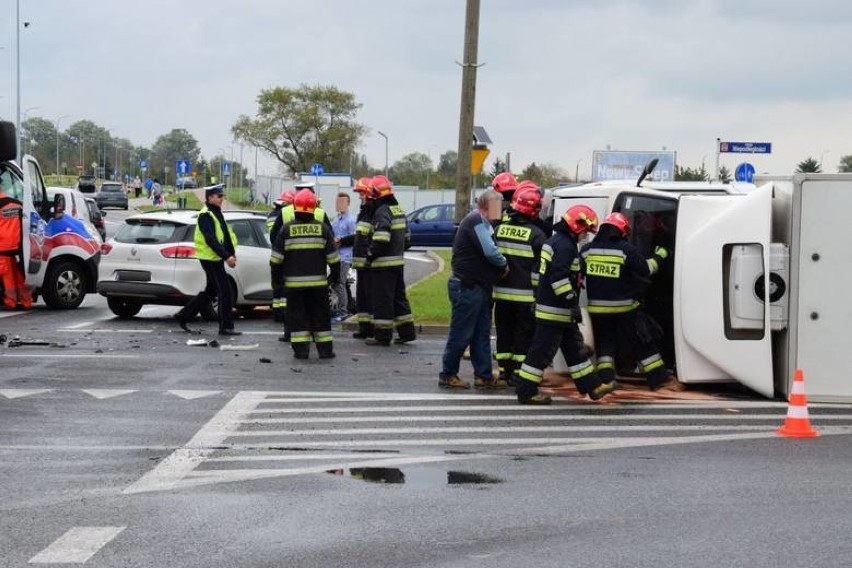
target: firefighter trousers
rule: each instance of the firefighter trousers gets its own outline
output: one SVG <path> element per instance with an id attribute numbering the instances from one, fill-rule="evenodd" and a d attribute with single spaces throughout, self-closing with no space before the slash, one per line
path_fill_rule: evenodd
<path id="1" fill-rule="evenodd" d="M 331 331 L 331 318 L 327 286 L 303 288 L 289 288 L 286 293 L 288 302 L 287 315 L 287 323 L 291 336 L 290 344 L 295 354 L 305 356 L 309 353 L 311 341 L 316 344 L 318 354 L 322 357 L 327 357 L 333 353 L 333 339 Z"/>
<path id="2" fill-rule="evenodd" d="M 516 374 L 516 390 L 519 396 L 530 396 L 535 394 L 543 378 L 544 370 L 551 362 L 560 348 L 567 364 L 569 373 L 578 391 L 582 394 L 589 394 L 604 381 L 596 374 L 594 365 L 589 358 L 582 335 L 577 324 L 572 323 L 561 326 L 544 323 L 537 319 L 534 335 L 525 359 Z"/>
<path id="3" fill-rule="evenodd" d="M 2 305 L 13 310 L 18 307 L 28 309 L 32 307 L 32 298 L 30 290 L 26 284 L 24 275 L 15 256 L 0 254 L 0 285 L 2 285 Z"/>
<path id="4" fill-rule="evenodd" d="M 501 378 L 508 381 L 513 375 L 515 370 L 524 361 L 532 340 L 535 327 L 535 320 L 533 312 L 533 304 L 503 300 L 494 300 L 494 318 L 496 330 L 496 350 L 495 354 Z"/>
<path id="5" fill-rule="evenodd" d="M 412 341 L 416 336 L 413 315 L 406 295 L 403 265 L 380 269 L 373 269 L 370 276 L 371 302 L 373 317 L 374 335 L 376 340 L 389 343 L 396 328 L 400 341 Z"/>
<path id="6" fill-rule="evenodd" d="M 653 334 L 643 331 L 650 328 L 642 319 L 649 317 L 639 308 L 625 313 L 601 315 L 597 314 L 591 315 L 594 337 L 597 363 L 596 370 L 604 380 L 614 379 L 616 374 L 615 364 L 618 345 L 631 345 L 640 372 L 645 375 L 648 385 L 654 390 L 665 381 L 669 374 L 658 348 L 657 339 Z"/>
<path id="7" fill-rule="evenodd" d="M 357 318 L 359 330 L 359 334 L 363 337 L 373 337 L 373 318 L 371 304 L 370 284 L 372 271 L 367 268 L 358 268 L 356 271 L 357 277 L 356 288 Z"/>

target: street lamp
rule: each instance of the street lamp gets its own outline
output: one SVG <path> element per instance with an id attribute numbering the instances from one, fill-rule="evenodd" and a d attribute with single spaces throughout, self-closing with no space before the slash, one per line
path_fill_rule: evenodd
<path id="1" fill-rule="evenodd" d="M 31 111 L 39 109 L 41 107 L 36 106 L 34 107 L 30 107 L 26 109 L 23 114 L 23 118 L 24 122 L 28 119 L 28 115 Z M 28 133 L 27 140 L 30 145 L 30 152 L 31 150 L 31 137 L 29 131 Z M 20 138 L 20 132 L 22 128 L 22 123 L 18 123 L 18 135 Z"/>
<path id="2" fill-rule="evenodd" d="M 583 158 L 581 158 L 576 162 L 575 171 L 575 183 L 579 183 L 579 165 L 583 162 Z"/>
<path id="3" fill-rule="evenodd" d="M 381 131 L 377 131 L 378 134 L 384 138 L 385 142 L 385 175 L 387 178 L 388 174 L 388 136 L 382 132 Z"/>
<path id="4" fill-rule="evenodd" d="M 20 12 L 20 0 L 16 0 L 16 92 L 16 122 L 17 126 L 16 133 L 16 140 L 18 155 L 18 162 L 20 165 L 22 156 L 21 149 L 21 96 L 20 73 L 20 31 L 21 27 Z"/>
<path id="5" fill-rule="evenodd" d="M 55 120 L 56 138 L 56 168 L 55 172 L 58 177 L 59 175 L 59 143 L 60 139 L 59 128 L 60 121 L 64 118 L 70 117 L 70 115 L 62 115 Z"/>

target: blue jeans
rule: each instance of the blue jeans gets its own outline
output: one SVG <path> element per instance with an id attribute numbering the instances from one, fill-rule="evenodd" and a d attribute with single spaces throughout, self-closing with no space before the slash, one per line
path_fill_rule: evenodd
<path id="1" fill-rule="evenodd" d="M 490 287 L 473 286 L 469 287 L 463 285 L 458 279 L 451 277 L 448 282 L 448 294 L 452 308 L 449 332 L 442 359 L 441 378 L 458 375 L 460 362 L 466 347 L 470 346 L 471 361 L 476 376 L 490 380 L 492 376 L 491 347 L 490 342 L 492 292 Z"/>

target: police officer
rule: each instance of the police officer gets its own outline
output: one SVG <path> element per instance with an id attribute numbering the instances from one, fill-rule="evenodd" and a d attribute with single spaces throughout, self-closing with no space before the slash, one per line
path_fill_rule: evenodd
<path id="1" fill-rule="evenodd" d="M 495 327 L 497 334 L 495 355 L 500 373 L 496 385 L 504 389 L 513 379 L 515 369 L 524 361 L 535 327 L 535 321 L 532 310 L 535 301 L 534 288 L 537 283 L 540 251 L 546 239 L 544 233 L 531 222 L 538 216 L 541 208 L 541 197 L 537 187 L 533 182 L 525 181 L 520 184 L 514 194 L 510 209 L 504 221 L 496 229 L 496 242 L 498 249 L 508 261 L 509 271 L 507 276 L 496 284 L 493 290 Z"/>
<path id="2" fill-rule="evenodd" d="M 638 299 L 642 283 L 658 271 L 661 264 L 668 256 L 668 250 L 658 246 L 651 258 L 645 259 L 627 239 L 630 232 L 629 220 L 620 211 L 609 215 L 601 225 L 600 230 L 594 240 L 583 247 L 581 254 L 585 267 L 585 279 L 588 297 L 588 310 L 592 320 L 597 359 L 597 371 L 602 378 L 609 380 L 615 378 L 615 357 L 618 345 L 623 341 L 632 345 L 640 369 L 645 376 L 651 390 L 681 391 L 686 387 L 667 370 L 657 345 L 656 326 L 644 312 Z"/>
<path id="3" fill-rule="evenodd" d="M 409 247 L 410 239 L 407 218 L 404 211 L 399 205 L 393 193 L 392 186 L 388 178 L 382 175 L 373 176 L 370 184 L 372 197 L 376 203 L 372 220 L 373 232 L 367 256 L 371 272 L 370 281 L 374 336 L 365 340 L 368 345 L 390 345 L 394 329 L 399 333 L 395 343 L 406 343 L 416 339 L 414 320 L 405 290 L 404 273 L 404 250 Z"/>
<path id="4" fill-rule="evenodd" d="M 339 257 L 335 243 L 333 231 L 321 221 L 316 219 L 317 198 L 309 189 L 304 189 L 296 194 L 293 205 L 295 216 L 293 220 L 283 225 L 272 245 L 271 262 L 273 269 L 273 281 L 285 287 L 288 301 L 287 318 L 291 336 L 291 345 L 296 359 L 308 359 L 311 340 L 315 343 L 320 359 L 334 358 L 327 285 L 330 280 L 334 285 L 340 278 Z M 327 267 L 331 273 L 327 277 Z"/>
<path id="5" fill-rule="evenodd" d="M 205 205 L 199 213 L 194 235 L 194 242 L 196 250 L 196 257 L 200 262 L 206 276 L 206 288 L 190 300 L 174 317 L 182 329 L 190 333 L 187 323 L 196 316 L 204 305 L 212 301 L 214 296 L 218 298 L 219 334 L 227 336 L 242 334 L 234 329 L 233 316 L 233 298 L 231 286 L 225 270 L 225 263 L 233 269 L 238 261 L 235 255 L 237 238 L 227 225 L 221 210 L 223 198 L 223 185 L 217 185 L 205 188 Z"/>
<path id="6" fill-rule="evenodd" d="M 542 248 L 539 270 L 540 278 L 536 292 L 535 317 L 536 322 L 535 333 L 524 362 L 516 373 L 516 393 L 521 404 L 546 405 L 551 403 L 551 398 L 538 392 L 546 366 L 550 364 L 558 348 L 562 350 L 571 377 L 580 393 L 589 395 L 592 400 L 598 400 L 615 389 L 617 385 L 614 379 L 602 380 L 596 375 L 594 365 L 588 356 L 578 324 L 581 320 L 579 305 L 580 283 L 580 263 L 577 242 L 596 229 L 598 220 L 593 210 L 584 205 L 570 207 L 554 227 L 554 232 Z"/>
<path id="7" fill-rule="evenodd" d="M 356 183 L 352 190 L 358 193 L 361 205 L 356 221 L 356 231 L 354 236 L 341 238 L 341 245 L 348 243 L 351 238 L 353 249 L 353 266 L 356 270 L 357 277 L 356 292 L 358 330 L 352 334 L 354 338 L 365 339 L 373 336 L 373 319 L 370 300 L 370 270 L 367 260 L 367 253 L 370 246 L 373 229 L 372 221 L 373 213 L 373 204 L 370 185 L 371 177 L 362 177 Z"/>
<path id="8" fill-rule="evenodd" d="M 22 223 L 23 207 L 21 202 L 6 194 L 4 188 L 0 184 L 0 283 L 3 289 L 2 305 L 11 309 L 19 308 L 29 309 L 32 305 L 32 299 L 30 289 L 26 286 L 23 265 L 23 233 Z"/>
<path id="9" fill-rule="evenodd" d="M 284 286 L 276 286 L 273 284 L 272 288 L 273 292 L 272 307 L 274 321 L 283 323 L 284 333 L 279 339 L 283 341 L 289 341 L 289 334 L 287 330 L 286 317 L 286 298 Z M 289 188 L 282 191 L 278 199 L 274 201 L 273 206 L 267 218 L 266 224 L 270 234 L 270 243 L 274 240 L 272 237 L 272 229 L 275 224 L 276 219 L 281 216 L 281 210 L 286 206 L 291 206 L 296 193 L 295 189 Z"/>

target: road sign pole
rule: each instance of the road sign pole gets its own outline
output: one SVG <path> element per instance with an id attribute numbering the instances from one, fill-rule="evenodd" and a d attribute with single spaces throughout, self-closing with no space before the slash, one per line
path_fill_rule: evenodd
<path id="1" fill-rule="evenodd" d="M 721 151 L 720 153 L 721 138 L 716 138 L 716 151 L 715 168 L 713 181 L 719 181 L 720 171 L 720 157 Z"/>

